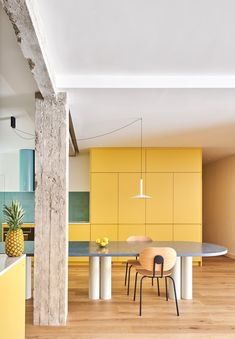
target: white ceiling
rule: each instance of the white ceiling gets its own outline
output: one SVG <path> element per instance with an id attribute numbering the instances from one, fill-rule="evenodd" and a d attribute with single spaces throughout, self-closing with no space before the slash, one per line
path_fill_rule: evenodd
<path id="1" fill-rule="evenodd" d="M 34 148 L 34 140 L 28 135 L 18 132 L 15 133 L 10 126 L 10 116 L 15 116 L 17 128 L 30 133 L 34 134 L 34 122 L 35 102 L 34 98 L 37 87 L 34 81 L 26 61 L 23 56 L 16 40 L 15 34 L 7 16 L 0 5 L 0 153 L 14 152 L 15 151 L 22 148 Z"/>
<path id="2" fill-rule="evenodd" d="M 228 74 L 235 73 L 235 63 L 234 59 L 235 49 L 234 39 L 235 33 L 235 25 L 234 21 L 235 5 L 234 0 L 126 0 L 78 0 L 74 1 L 58 0 L 40 0 L 37 4 L 48 42 L 48 50 L 56 75 L 82 74 L 121 75 L 133 74 L 158 75 Z"/>
<path id="3" fill-rule="evenodd" d="M 78 0 L 74 1 L 58 0 L 26 0 L 33 3 L 41 32 L 45 39 L 45 51 L 54 72 L 57 87 L 68 92 L 71 113 L 78 139 L 105 133 L 129 123 L 143 116 L 144 146 L 203 146 L 205 160 L 209 161 L 235 153 L 235 23 L 234 19 L 235 7 L 235 0 L 100 0 Z M 120 132 L 92 140 L 78 142 L 80 150 L 100 146 L 139 146 L 140 125 L 136 123 Z"/>

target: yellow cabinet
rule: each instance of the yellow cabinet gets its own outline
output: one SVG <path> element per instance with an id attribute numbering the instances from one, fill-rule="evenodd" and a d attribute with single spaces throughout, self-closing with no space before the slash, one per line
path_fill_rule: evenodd
<path id="1" fill-rule="evenodd" d="M 90 224 L 69 224 L 69 241 L 90 241 Z"/>
<path id="2" fill-rule="evenodd" d="M 150 237 L 152 240 L 157 241 L 172 241 L 173 239 L 173 228 L 172 224 L 158 225 L 152 225 L 154 224 L 148 225 L 147 223 L 146 228 L 146 235 Z"/>
<path id="3" fill-rule="evenodd" d="M 133 225 L 127 224 L 125 225 L 119 225 L 118 234 L 118 240 L 121 241 L 126 241 L 129 236 L 136 235 L 145 235 L 146 233 L 145 229 L 145 225 L 143 224 L 137 224 Z"/>
<path id="4" fill-rule="evenodd" d="M 197 225 L 193 224 L 195 225 L 174 225 L 173 236 L 173 240 L 178 241 L 186 241 L 201 242 L 202 240 L 202 227 L 201 225 Z"/>
<path id="5" fill-rule="evenodd" d="M 91 181 L 90 204 L 90 222 L 94 224 L 94 223 L 99 224 L 116 224 L 118 221 L 118 173 L 91 173 Z"/>
<path id="6" fill-rule="evenodd" d="M 98 238 L 108 237 L 110 241 L 117 241 L 118 235 L 118 228 L 117 224 L 106 225 L 100 224 L 101 225 L 94 224 L 96 225 L 91 225 L 91 241 L 95 241 Z"/>
<path id="7" fill-rule="evenodd" d="M 141 156 L 141 152 L 140 148 L 97 148 L 91 150 L 90 155 L 90 165 L 91 172 L 137 172 L 141 170 L 140 166 Z M 144 168 L 145 161 L 144 157 L 145 155 L 145 151 L 143 148 L 142 156 L 143 172 Z"/>
<path id="8" fill-rule="evenodd" d="M 77 223 L 79 224 L 69 224 L 69 241 L 90 241 L 90 224 L 81 224 Z M 87 262 L 89 258 L 85 257 L 69 257 L 69 261 L 70 263 L 75 262 Z"/>
<path id="9" fill-rule="evenodd" d="M 173 173 L 146 173 L 146 194 L 152 197 L 146 200 L 146 223 L 173 223 Z"/>
<path id="10" fill-rule="evenodd" d="M 174 223 L 183 224 L 201 224 L 202 220 L 202 182 L 201 173 L 175 173 L 174 176 Z"/>
<path id="11" fill-rule="evenodd" d="M 13 265 L 8 267 L 8 269 L 0 275 L 0 298 L 1 302 L 0 313 L 0 339 L 25 339 L 25 258 L 21 257 Z M 7 258 L 6 261 L 12 261 L 12 258 Z"/>
<path id="12" fill-rule="evenodd" d="M 146 151 L 146 171 L 149 172 L 201 172 L 202 168 L 202 154 L 201 149 L 169 149 L 165 148 L 161 149 L 149 148 Z"/>
<path id="13" fill-rule="evenodd" d="M 119 176 L 119 224 L 138 224 L 145 223 L 145 199 L 136 199 L 132 196 L 138 195 L 140 191 L 140 173 L 120 173 Z M 145 177 L 144 180 L 145 184 Z"/>

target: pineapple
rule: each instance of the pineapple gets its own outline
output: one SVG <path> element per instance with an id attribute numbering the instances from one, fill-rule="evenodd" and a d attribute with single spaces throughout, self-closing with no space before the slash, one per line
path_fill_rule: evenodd
<path id="1" fill-rule="evenodd" d="M 6 206 L 5 204 L 3 211 L 5 218 L 6 223 L 9 225 L 9 230 L 6 236 L 5 247 L 5 251 L 8 256 L 12 257 L 16 257 L 22 255 L 24 252 L 24 239 L 23 232 L 21 228 L 21 226 L 23 222 L 24 213 L 25 213 L 23 209 L 18 201 L 12 201 L 11 206 Z"/>

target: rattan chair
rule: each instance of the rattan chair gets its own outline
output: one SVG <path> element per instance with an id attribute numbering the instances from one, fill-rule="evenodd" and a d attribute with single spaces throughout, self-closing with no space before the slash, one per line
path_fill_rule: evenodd
<path id="1" fill-rule="evenodd" d="M 131 268 L 134 267 L 138 267 L 140 266 L 140 262 L 139 261 L 137 256 L 136 259 L 131 260 L 127 260 L 126 264 L 125 277 L 125 287 L 127 282 L 127 295 L 129 295 L 130 287 L 130 282 Z M 150 237 L 146 236 L 129 236 L 126 241 L 129 242 L 151 242 L 153 241 Z M 159 281 L 157 278 L 158 294 L 160 297 L 160 292 Z M 152 283 L 153 285 L 153 281 L 152 279 Z"/>
<path id="2" fill-rule="evenodd" d="M 165 247 L 163 248 L 151 247 L 146 248 L 140 253 L 139 258 L 140 266 L 135 266 L 136 271 L 134 289 L 134 296 L 133 300 L 135 301 L 136 297 L 136 291 L 137 287 L 138 275 L 141 275 L 140 284 L 140 291 L 139 314 L 141 317 L 142 313 L 142 290 L 143 280 L 146 278 L 156 279 L 164 278 L 166 286 L 166 300 L 168 301 L 167 279 L 172 280 L 174 291 L 175 300 L 177 316 L 179 316 L 179 311 L 177 298 L 175 284 L 174 280 L 171 275 L 172 273 L 172 268 L 174 267 L 176 260 L 176 252 L 173 248 Z"/>

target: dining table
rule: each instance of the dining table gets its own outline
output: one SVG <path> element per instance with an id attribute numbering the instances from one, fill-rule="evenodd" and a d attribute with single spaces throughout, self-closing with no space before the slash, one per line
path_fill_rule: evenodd
<path id="1" fill-rule="evenodd" d="M 177 299 L 193 299 L 193 257 L 209 257 L 225 255 L 228 252 L 226 247 L 215 244 L 203 242 L 177 241 L 153 241 L 148 243 L 144 242 L 110 241 L 109 244 L 102 248 L 93 241 L 69 241 L 68 252 L 68 256 L 73 257 L 89 257 L 89 298 L 94 300 L 99 299 L 108 300 L 112 298 L 112 258 L 123 257 L 136 257 L 145 247 L 170 247 L 175 249 L 177 255 L 175 265 L 172 272 L 172 276 L 175 280 Z M 26 299 L 31 298 L 31 259 L 34 255 L 34 241 L 25 241 L 24 252 L 26 255 Z M 173 286 L 169 285 L 169 297 L 174 299 Z M 0 241 L 0 253 L 5 253 L 5 243 Z"/>

